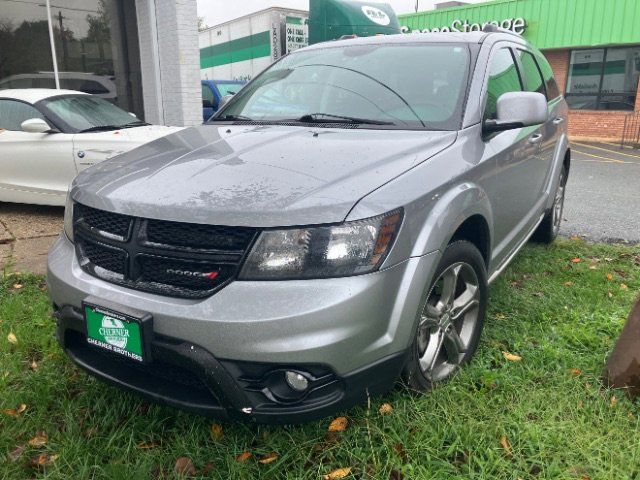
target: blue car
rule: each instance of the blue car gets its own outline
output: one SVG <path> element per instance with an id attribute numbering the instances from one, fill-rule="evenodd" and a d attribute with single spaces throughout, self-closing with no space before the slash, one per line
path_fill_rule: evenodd
<path id="1" fill-rule="evenodd" d="M 219 103 L 222 97 L 229 94 L 236 94 L 246 83 L 245 81 L 209 80 L 201 80 L 203 111 L 203 121 L 207 121 L 218 109 Z"/>

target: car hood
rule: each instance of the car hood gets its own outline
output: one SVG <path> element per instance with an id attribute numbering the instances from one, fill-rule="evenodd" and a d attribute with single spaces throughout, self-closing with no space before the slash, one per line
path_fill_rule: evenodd
<path id="1" fill-rule="evenodd" d="M 358 201 L 372 191 L 446 148 L 456 139 L 456 132 L 450 132 L 312 128 L 280 126 L 224 126 L 204 125 L 187 129 L 156 140 L 86 170 L 76 178 L 71 192 L 74 200 L 92 207 L 141 217 L 197 223 L 263 227 L 302 225 L 341 222 Z"/>

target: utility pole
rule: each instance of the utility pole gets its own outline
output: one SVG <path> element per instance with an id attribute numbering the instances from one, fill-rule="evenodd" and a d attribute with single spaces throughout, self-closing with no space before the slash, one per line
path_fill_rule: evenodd
<path id="1" fill-rule="evenodd" d="M 416 14 L 419 10 L 419 0 L 416 0 L 415 9 Z"/>
<path id="2" fill-rule="evenodd" d="M 59 26 L 62 45 L 63 53 L 63 66 L 65 70 L 68 70 L 68 59 L 69 55 L 66 35 L 63 24 L 63 17 L 61 9 L 58 14 Z"/>

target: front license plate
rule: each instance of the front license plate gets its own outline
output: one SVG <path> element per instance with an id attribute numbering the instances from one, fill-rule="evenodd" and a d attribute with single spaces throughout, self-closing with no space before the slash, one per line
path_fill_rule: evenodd
<path id="1" fill-rule="evenodd" d="M 98 305 L 84 304 L 84 311 L 86 322 L 88 343 L 95 346 L 138 362 L 145 362 L 145 350 L 143 322 L 144 318 L 139 318 L 107 308 Z"/>

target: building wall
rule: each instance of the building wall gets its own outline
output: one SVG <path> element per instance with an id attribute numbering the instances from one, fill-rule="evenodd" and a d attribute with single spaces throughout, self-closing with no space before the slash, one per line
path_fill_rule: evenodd
<path id="1" fill-rule="evenodd" d="M 200 63 L 198 41 L 196 0 L 136 0 L 142 76 L 145 117 L 148 122 L 169 125 L 187 126 L 200 124 L 202 120 L 202 111 L 200 77 L 199 73 Z"/>
<path id="2" fill-rule="evenodd" d="M 570 110 L 568 124 L 570 138 L 576 140 L 612 140 L 619 142 L 622 137 L 626 117 L 635 112 L 625 111 L 585 110 Z M 570 59 L 570 49 L 550 50 L 543 51 L 553 70 L 559 86 L 563 94 L 565 93 Z M 639 83 L 635 111 L 640 113 L 640 85 Z"/>

